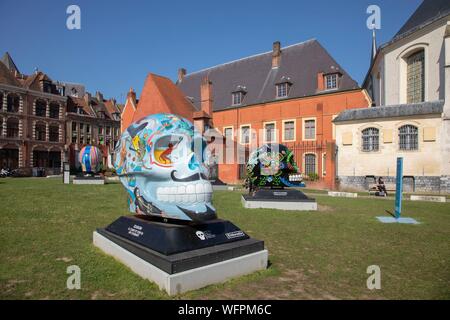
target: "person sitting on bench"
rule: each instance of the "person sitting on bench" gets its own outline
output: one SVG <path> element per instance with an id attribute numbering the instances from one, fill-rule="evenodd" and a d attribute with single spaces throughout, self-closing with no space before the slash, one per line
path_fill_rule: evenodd
<path id="1" fill-rule="evenodd" d="M 377 187 L 380 193 L 384 194 L 384 196 L 385 196 L 389 195 L 387 193 L 386 186 L 385 186 L 383 178 L 380 176 L 378 179 L 378 183 Z"/>

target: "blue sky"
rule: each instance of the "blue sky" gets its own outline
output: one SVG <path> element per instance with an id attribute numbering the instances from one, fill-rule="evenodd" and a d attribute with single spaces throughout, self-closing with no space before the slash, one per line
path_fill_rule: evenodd
<path id="1" fill-rule="evenodd" d="M 0 0 L 0 53 L 10 52 L 21 73 L 30 74 L 36 66 L 55 80 L 83 83 L 89 92 L 102 91 L 106 97 L 114 97 L 122 102 L 129 88 L 134 87 L 139 95 L 148 72 L 160 74 L 176 80 L 178 67 L 184 67 L 190 72 L 262 52 L 270 51 L 274 41 L 279 40 L 283 47 L 315 37 L 354 79 L 361 83 L 368 67 L 372 33 L 366 28 L 366 8 L 373 3 L 381 7 L 381 30 L 377 32 L 378 44 L 386 42 L 396 33 L 421 2 L 421 0 L 349 0 L 337 1 L 325 0 L 303 1 L 298 0 L 272 1 L 263 0 L 247 1 L 224 0 L 144 1 L 131 0 L 125 1 L 88 1 L 42 0 L 38 1 Z M 81 30 L 67 30 L 66 25 L 66 9 L 72 3 L 81 7 Z"/>

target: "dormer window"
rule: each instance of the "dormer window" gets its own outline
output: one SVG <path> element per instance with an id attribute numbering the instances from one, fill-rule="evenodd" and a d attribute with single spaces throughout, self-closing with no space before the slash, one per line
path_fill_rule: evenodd
<path id="1" fill-rule="evenodd" d="M 244 97 L 244 96 L 246 93 L 246 87 L 239 85 L 235 88 L 237 89 L 233 92 L 232 93 L 232 106 L 234 106 L 241 105 L 243 101 Z"/>
<path id="2" fill-rule="evenodd" d="M 242 103 L 242 99 L 243 95 L 242 92 L 235 92 L 233 93 L 232 94 L 232 104 L 233 106 L 240 105 Z"/>
<path id="3" fill-rule="evenodd" d="M 332 74 L 329 74 L 325 76 L 325 88 L 326 90 L 330 90 L 337 89 L 338 87 L 338 74 L 336 73 Z"/>
<path id="4" fill-rule="evenodd" d="M 276 98 L 284 98 L 288 97 L 289 93 L 289 89 L 291 84 L 290 79 L 291 78 L 285 77 L 283 75 L 280 82 L 276 84 Z"/>

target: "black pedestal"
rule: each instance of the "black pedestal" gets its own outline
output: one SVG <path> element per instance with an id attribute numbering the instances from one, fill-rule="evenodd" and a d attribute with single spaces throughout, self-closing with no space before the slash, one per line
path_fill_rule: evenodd
<path id="1" fill-rule="evenodd" d="M 98 229 L 97 232 L 111 241 L 130 252 L 166 272 L 172 274 L 238 257 L 265 249 L 264 242 L 259 240 L 252 239 L 244 232 L 229 221 L 216 219 L 200 224 L 190 225 L 170 224 L 151 220 L 147 217 L 131 216 L 122 216 L 104 229 Z"/>

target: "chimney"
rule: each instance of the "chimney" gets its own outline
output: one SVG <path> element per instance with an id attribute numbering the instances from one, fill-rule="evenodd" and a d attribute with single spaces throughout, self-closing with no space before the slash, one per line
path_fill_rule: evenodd
<path id="1" fill-rule="evenodd" d="M 88 105 L 90 104 L 91 96 L 92 95 L 88 92 L 86 92 L 84 96 L 84 99 Z"/>
<path id="2" fill-rule="evenodd" d="M 201 93 L 200 97 L 201 101 L 201 110 L 210 116 L 212 116 L 213 99 L 212 94 L 212 82 L 208 79 L 210 78 L 206 77 L 202 79 L 201 86 Z"/>
<path id="3" fill-rule="evenodd" d="M 181 68 L 179 69 L 178 70 L 178 82 L 182 82 L 182 81 L 184 78 L 186 74 L 186 70 L 185 68 Z"/>
<path id="4" fill-rule="evenodd" d="M 100 91 L 96 91 L 96 97 L 99 102 L 103 102 L 103 95 Z"/>
<path id="5" fill-rule="evenodd" d="M 273 43 L 272 62 L 272 68 L 277 68 L 280 66 L 281 54 L 281 45 L 279 41 L 277 41 Z"/>
<path id="6" fill-rule="evenodd" d="M 131 87 L 128 93 L 127 94 L 127 100 L 131 100 L 132 103 L 135 107 L 136 105 L 136 94 L 133 88 Z"/>
<path id="7" fill-rule="evenodd" d="M 324 89 L 324 73 L 322 72 L 318 72 L 317 75 L 317 91 L 323 91 Z"/>

